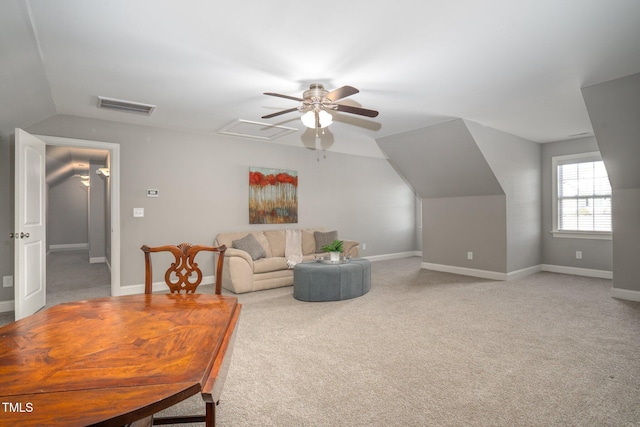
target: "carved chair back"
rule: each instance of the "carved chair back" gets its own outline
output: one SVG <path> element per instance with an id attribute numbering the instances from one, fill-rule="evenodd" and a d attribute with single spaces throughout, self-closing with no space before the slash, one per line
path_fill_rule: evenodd
<path id="1" fill-rule="evenodd" d="M 176 246 L 174 245 L 168 245 L 156 247 L 149 247 L 145 244 L 140 248 L 144 252 L 145 260 L 145 294 L 152 294 L 152 270 L 151 253 L 156 252 L 169 252 L 174 256 L 175 260 L 167 269 L 164 276 L 165 282 L 170 289 L 172 293 L 179 293 L 184 290 L 187 293 L 194 293 L 196 289 L 201 282 L 203 277 L 202 271 L 195 260 L 196 255 L 202 251 L 214 252 L 218 254 L 217 258 L 215 280 L 215 293 L 221 295 L 223 265 L 224 255 L 227 248 L 223 245 L 216 247 L 197 245 L 193 245 L 189 243 L 182 243 Z"/>

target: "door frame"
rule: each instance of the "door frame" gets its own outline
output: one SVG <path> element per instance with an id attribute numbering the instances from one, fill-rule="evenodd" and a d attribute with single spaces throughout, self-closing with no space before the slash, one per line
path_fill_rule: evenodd
<path id="1" fill-rule="evenodd" d="M 41 135 L 33 135 L 43 141 L 47 145 L 66 146 L 82 148 L 89 148 L 105 150 L 110 152 L 110 180 L 111 202 L 110 216 L 111 224 L 111 257 L 110 261 L 111 279 L 111 296 L 119 296 L 121 293 L 120 278 L 121 265 L 120 212 L 120 148 L 119 144 L 115 143 L 60 137 Z"/>

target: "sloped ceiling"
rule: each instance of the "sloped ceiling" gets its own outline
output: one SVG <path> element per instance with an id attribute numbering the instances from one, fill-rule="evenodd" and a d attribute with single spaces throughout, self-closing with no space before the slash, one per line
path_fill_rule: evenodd
<path id="1" fill-rule="evenodd" d="M 85 176 L 89 174 L 91 162 L 103 167 L 107 164 L 108 151 L 104 150 L 49 145 L 46 148 L 46 181 L 48 185 L 53 186 L 65 180 L 74 176 Z"/>
<path id="2" fill-rule="evenodd" d="M 46 76 L 44 67 L 39 54 L 37 41 L 30 24 L 30 18 L 24 2 L 11 0 L 0 2 L 0 137 L 6 137 L 14 132 L 15 127 L 27 127 L 55 114 L 57 110 L 51 94 L 50 81 Z"/>
<path id="3" fill-rule="evenodd" d="M 56 113 L 215 134 L 236 119 L 253 120 L 294 127 L 300 130 L 274 141 L 305 147 L 309 136 L 295 112 L 269 120 L 260 120 L 263 115 L 296 106 L 294 101 L 261 95 L 268 91 L 297 96 L 312 82 L 324 83 L 329 89 L 351 84 L 362 91 L 344 102 L 381 111 L 375 120 L 342 113 L 337 115 L 330 137 L 339 142 L 376 145 L 374 140 L 460 118 L 538 142 L 560 140 L 593 131 L 579 88 L 640 72 L 640 2 L 636 0 L 490 0 L 414 1 L 372 2 L 363 0 L 311 2 L 288 0 L 227 2 L 203 0 L 160 1 L 152 0 L 3 0 L 0 5 L 0 137 L 6 137 L 16 127 L 27 127 Z M 97 96 L 154 104 L 156 109 L 150 117 L 96 109 Z"/>
<path id="4" fill-rule="evenodd" d="M 378 140 L 379 144 L 388 157 L 390 162 L 410 184 L 421 198 L 453 197 L 503 195 L 504 191 L 462 119 L 457 119 L 448 122 Z"/>
<path id="5" fill-rule="evenodd" d="M 614 189 L 640 189 L 640 74 L 635 75 L 588 87 L 583 89 L 584 99 L 593 123 L 598 146 L 603 158 L 611 184 Z"/>

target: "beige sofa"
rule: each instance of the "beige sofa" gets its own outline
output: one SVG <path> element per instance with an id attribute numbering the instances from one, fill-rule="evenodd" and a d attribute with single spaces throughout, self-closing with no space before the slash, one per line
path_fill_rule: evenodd
<path id="1" fill-rule="evenodd" d="M 228 232 L 218 234 L 215 241 L 216 246 L 224 244 L 227 248 L 224 260 L 222 286 L 226 289 L 235 293 L 243 293 L 293 285 L 293 269 L 289 268 L 285 255 L 286 239 L 286 233 L 285 229 L 246 232 Z M 330 239 L 335 231 L 329 232 L 322 228 L 300 229 L 303 261 L 313 260 L 316 254 L 322 254 L 320 247 L 327 243 L 322 240 Z M 338 235 L 337 239 L 343 240 L 343 253 L 356 259 L 359 255 L 359 241 L 345 240 Z M 244 238 L 244 242 L 248 240 L 259 243 L 259 247 L 250 249 L 249 252 L 233 246 L 242 246 L 237 242 Z M 264 251 L 264 256 L 256 256 L 255 249 Z M 250 233 L 256 239 L 246 238 Z"/>

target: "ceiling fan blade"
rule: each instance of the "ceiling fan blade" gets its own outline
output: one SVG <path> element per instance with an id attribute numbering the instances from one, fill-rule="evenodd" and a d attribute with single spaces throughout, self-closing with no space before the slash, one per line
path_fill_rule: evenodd
<path id="1" fill-rule="evenodd" d="M 304 100 L 301 98 L 291 96 L 275 93 L 264 93 L 264 95 L 274 96 L 297 101 L 303 102 Z"/>
<path id="2" fill-rule="evenodd" d="M 297 108 L 299 107 L 296 107 L 285 110 L 284 110 L 274 113 L 268 115 L 262 116 L 262 119 L 266 119 L 274 117 L 291 112 L 300 110 Z"/>
<path id="3" fill-rule="evenodd" d="M 359 90 L 351 86 L 344 86 L 329 92 L 326 97 L 330 100 L 334 101 L 359 93 Z"/>
<path id="4" fill-rule="evenodd" d="M 340 111 L 370 117 L 375 117 L 379 115 L 378 111 L 366 109 L 363 108 L 344 105 L 339 104 L 335 104 L 337 111 Z"/>

